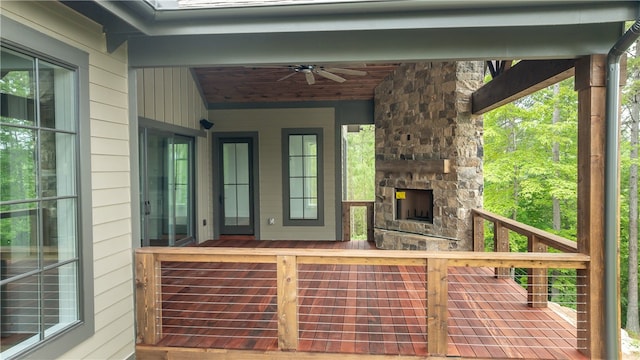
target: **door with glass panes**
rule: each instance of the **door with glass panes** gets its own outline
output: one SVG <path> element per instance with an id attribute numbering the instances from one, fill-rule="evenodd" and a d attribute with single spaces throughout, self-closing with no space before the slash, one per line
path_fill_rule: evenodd
<path id="1" fill-rule="evenodd" d="M 144 128 L 140 130 L 140 169 L 141 209 L 141 246 L 181 246 L 195 241 L 194 227 L 194 173 L 193 164 L 194 138 Z"/>
<path id="2" fill-rule="evenodd" d="M 220 157 L 221 170 L 219 182 L 221 186 L 219 199 L 220 203 L 220 234 L 225 235 L 254 235 L 254 212 L 253 165 L 253 138 L 221 138 L 219 144 L 218 152 Z"/>

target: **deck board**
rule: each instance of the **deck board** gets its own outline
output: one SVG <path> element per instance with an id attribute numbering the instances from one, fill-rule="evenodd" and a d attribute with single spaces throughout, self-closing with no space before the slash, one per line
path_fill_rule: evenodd
<path id="1" fill-rule="evenodd" d="M 309 352 L 402 355 L 427 356 L 424 267 L 415 266 L 314 265 L 300 264 L 299 269 L 299 351 Z M 268 289 L 266 278 L 275 278 L 276 268 L 271 264 L 225 264 L 163 263 L 163 276 L 170 276 L 175 266 L 188 267 L 197 275 L 199 270 L 216 269 L 222 272 L 213 280 L 199 279 L 195 281 L 172 279 L 163 283 L 163 292 L 172 292 L 163 296 L 163 316 L 173 315 L 191 318 L 187 323 L 165 318 L 162 331 L 170 334 L 163 337 L 157 346 L 170 346 L 271 351 L 277 350 L 276 288 Z M 449 267 L 449 356 L 492 358 L 562 359 L 585 359 L 575 348 L 575 328 L 549 309 L 532 309 L 526 306 L 526 291 L 509 279 L 494 279 L 492 269 Z M 284 241 L 263 241 L 232 239 L 206 242 L 203 246 L 266 248 L 271 247 L 302 248 L 345 248 L 377 251 L 372 244 L 365 241 L 336 242 Z M 179 304 L 168 302 L 194 298 L 208 284 L 212 289 L 206 300 L 222 295 L 227 304 L 205 305 L 205 301 L 193 303 L 192 312 L 172 309 Z M 213 289 L 224 285 L 242 287 L 243 283 L 248 285 L 236 294 L 226 290 L 216 293 Z M 233 314 L 214 319 L 209 315 L 211 311 Z M 200 324 L 215 325 L 220 329 L 198 328 Z M 536 324 L 555 324 L 540 330 Z M 192 289 L 196 284 L 201 287 L 196 291 Z M 395 334 L 386 330 L 395 329 Z"/>

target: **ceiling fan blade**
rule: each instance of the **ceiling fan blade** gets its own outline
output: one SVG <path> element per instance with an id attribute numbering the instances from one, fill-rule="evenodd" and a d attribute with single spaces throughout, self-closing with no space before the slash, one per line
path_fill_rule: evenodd
<path id="1" fill-rule="evenodd" d="M 256 65 L 252 66 L 244 66 L 244 68 L 253 69 L 288 69 L 292 68 L 292 66 L 286 65 L 279 65 L 281 66 L 276 65 L 270 66 L 272 65 L 264 65 L 266 66 L 259 65 Z"/>
<path id="2" fill-rule="evenodd" d="M 331 73 L 327 71 L 320 69 L 318 69 L 314 71 L 319 75 L 331 80 L 341 83 L 345 81 L 347 80 L 337 75 Z"/>
<path id="3" fill-rule="evenodd" d="M 277 80 L 278 81 L 282 81 L 289 78 L 290 77 L 294 76 L 296 73 L 297 72 L 293 72 Z"/>
<path id="4" fill-rule="evenodd" d="M 328 72 L 348 75 L 363 76 L 367 75 L 367 72 L 365 71 L 351 69 L 335 68 L 325 68 L 324 70 Z"/>
<path id="5" fill-rule="evenodd" d="M 309 85 L 311 85 L 315 84 L 315 79 L 312 72 L 310 71 L 305 71 L 304 73 L 306 80 Z"/>

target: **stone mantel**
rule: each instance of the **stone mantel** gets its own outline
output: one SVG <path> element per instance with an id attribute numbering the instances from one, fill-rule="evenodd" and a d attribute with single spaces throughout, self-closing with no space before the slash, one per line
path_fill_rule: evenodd
<path id="1" fill-rule="evenodd" d="M 446 174 L 450 172 L 450 161 L 447 159 L 431 160 L 421 160 L 402 159 L 398 160 L 376 160 L 376 171 L 380 171 L 394 173 L 401 173 L 414 172 L 417 168 L 422 173 Z"/>

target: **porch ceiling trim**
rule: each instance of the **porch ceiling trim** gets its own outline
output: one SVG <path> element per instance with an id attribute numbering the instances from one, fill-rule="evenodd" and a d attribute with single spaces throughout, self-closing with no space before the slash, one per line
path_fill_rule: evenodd
<path id="1" fill-rule="evenodd" d="M 614 24 L 635 19 L 640 2 L 636 1 L 467 0 L 381 1 L 331 3 L 281 6 L 261 6 L 215 9 L 156 10 L 143 0 L 129 1 L 91 0 L 83 1 L 66 1 L 62 2 L 105 26 L 111 51 L 129 38 L 143 36 L 131 41 L 136 45 L 147 40 L 146 36 L 178 36 L 207 35 L 226 35 L 235 41 L 244 40 L 241 34 L 251 38 L 262 34 L 286 41 L 286 33 L 303 43 L 312 33 L 339 34 L 327 37 L 327 43 L 347 34 L 357 33 L 359 38 L 367 37 L 361 33 L 371 33 L 375 39 L 380 32 L 397 34 L 391 38 L 412 35 L 426 37 L 428 47 L 443 46 L 438 40 L 430 37 L 448 38 L 443 42 L 457 44 L 461 38 L 471 38 L 467 43 L 463 41 L 459 47 L 482 40 L 483 46 L 499 47 L 504 43 L 502 54 L 510 53 L 513 39 L 523 44 L 532 39 L 525 34 L 531 29 L 536 31 L 561 27 L 575 27 L 584 31 L 584 39 L 596 34 L 595 39 L 586 44 L 597 42 L 599 31 L 604 24 Z M 601 52 L 606 53 L 605 46 L 599 45 L 592 49 L 574 49 L 575 39 L 567 40 L 565 36 L 556 31 L 554 36 L 545 36 L 547 51 L 527 58 L 545 57 L 554 49 L 564 49 L 563 53 L 552 56 L 569 57 Z M 402 60 L 471 58 L 479 56 L 465 56 L 445 51 L 441 54 L 435 51 L 436 55 Z M 617 28 L 616 38 L 607 42 L 609 46 L 623 32 Z M 199 46 L 209 46 L 211 38 L 207 38 Z M 514 47 L 518 54 L 524 53 L 519 46 Z M 510 59 L 525 56 L 504 55 Z M 412 43 L 421 38 L 410 38 Z M 481 58 L 497 58 L 493 55 Z M 311 37 L 307 42 L 317 40 Z M 456 41 L 448 41 L 451 36 Z"/>
<path id="2" fill-rule="evenodd" d="M 386 2 L 361 4 L 335 4 L 331 7 L 316 5 L 266 8 L 262 9 L 251 8 L 246 11 L 221 9 L 215 10 L 186 10 L 157 12 L 151 17 L 131 17 L 132 11 L 116 11 L 112 6 L 110 10 L 141 30 L 145 34 L 153 36 L 168 35 L 229 34 L 329 31 L 421 29 L 443 29 L 489 27 L 502 26 L 546 26 L 614 22 L 634 17 L 635 11 L 633 2 L 613 2 L 609 4 L 594 2 L 555 6 L 545 5 L 484 7 L 480 4 L 471 3 L 465 7 L 459 6 L 452 8 L 437 8 L 429 7 L 430 1 L 418 2 L 395 1 L 391 4 Z"/>
<path id="3" fill-rule="evenodd" d="M 589 54 L 606 53 L 622 32 L 622 23 L 603 23 L 556 26 L 532 26 L 479 28 L 424 29 L 280 33 L 270 34 L 248 34 L 136 37 L 129 39 L 130 67 L 173 66 L 242 65 L 316 63 L 409 62 L 427 60 L 506 59 L 524 59 L 573 58 Z"/>
<path id="4" fill-rule="evenodd" d="M 109 1 L 91 0 L 109 13 L 116 16 L 129 25 L 112 27 L 109 31 L 116 33 L 130 33 L 131 26 L 144 34 L 152 36 L 169 35 L 226 34 L 331 31 L 422 29 L 444 29 L 507 26 L 547 26 L 613 22 L 634 19 L 638 11 L 638 1 L 549 1 L 511 0 L 507 1 L 485 0 L 417 1 L 386 1 L 278 6 L 260 6 L 236 8 L 209 9 L 155 10 L 144 1 Z M 66 1 L 68 6 L 75 6 L 73 1 Z"/>

